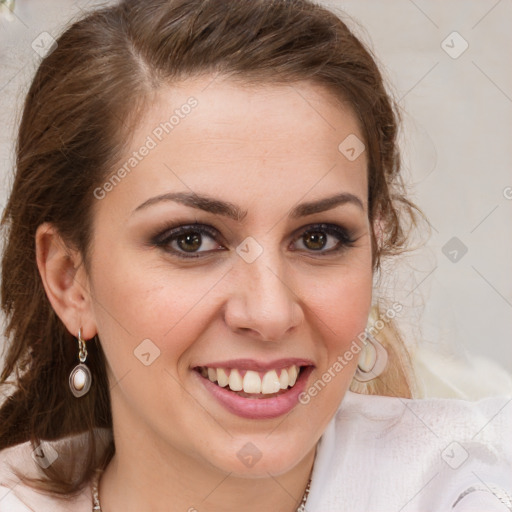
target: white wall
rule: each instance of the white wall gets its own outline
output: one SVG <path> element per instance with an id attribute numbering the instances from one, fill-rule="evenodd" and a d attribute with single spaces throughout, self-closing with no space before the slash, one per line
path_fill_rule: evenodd
<path id="1" fill-rule="evenodd" d="M 366 1 L 328 2 L 336 9 L 342 8 L 361 24 L 395 89 L 395 93 L 406 112 L 405 132 L 415 199 L 428 217 L 432 227 L 432 237 L 418 260 L 410 263 L 417 267 L 416 278 L 425 306 L 421 323 L 423 344 L 442 344 L 457 355 L 467 351 L 491 357 L 512 371 L 512 149 L 512 68 L 510 64 L 512 45 L 512 4 L 506 1 L 466 0 L 422 1 L 418 0 Z M 468 252 L 462 257 L 457 244 L 464 244 Z M 468 44 L 467 49 L 456 58 L 450 57 L 443 46 L 455 56 Z M 452 246 L 445 246 L 454 237 L 460 240 Z M 455 255 L 457 249 L 458 262 L 450 261 Z"/>
<path id="2" fill-rule="evenodd" d="M 512 372 L 512 239 L 511 220 L 512 198 L 511 150 L 512 112 L 512 69 L 510 62 L 512 43 L 512 2 L 504 0 L 429 1 L 413 0 L 351 0 L 324 2 L 336 10 L 343 9 L 350 17 L 348 22 L 376 53 L 404 112 L 406 167 L 414 199 L 426 214 L 432 226 L 432 235 L 425 248 L 406 260 L 392 280 L 398 279 L 398 287 L 389 293 L 391 297 L 405 302 L 408 320 L 404 324 L 410 340 L 418 339 L 422 345 L 463 357 L 466 352 L 487 356 Z M 96 2 L 53 0 L 42 3 L 17 0 L 13 21 L 0 20 L 0 207 L 5 203 L 11 172 L 14 131 L 22 99 L 39 59 L 31 45 L 41 44 L 41 31 L 57 36 L 64 22 Z M 445 246 L 455 236 L 460 246 Z M 453 58 L 462 49 L 467 42 L 468 47 L 459 57 Z M 462 258 L 461 243 L 468 249 Z M 459 261 L 450 261 L 456 255 Z"/>

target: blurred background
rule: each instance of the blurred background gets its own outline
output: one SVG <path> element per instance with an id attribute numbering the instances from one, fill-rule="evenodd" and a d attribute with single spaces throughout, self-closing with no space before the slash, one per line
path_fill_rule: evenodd
<path id="1" fill-rule="evenodd" d="M 404 306 L 398 320 L 412 353 L 423 396 L 451 396 L 473 399 L 512 391 L 512 69 L 510 62 L 512 47 L 512 3 L 508 0 L 386 0 L 319 1 L 339 14 L 373 52 L 400 108 L 402 119 L 403 170 L 411 197 L 427 216 L 430 226 L 430 236 L 422 229 L 423 246 L 384 267 L 376 294 Z M 109 2 L 57 0 L 0 1 L 0 202 L 2 211 L 12 180 L 14 139 L 24 96 L 38 64 L 65 26 L 89 10 Z"/>

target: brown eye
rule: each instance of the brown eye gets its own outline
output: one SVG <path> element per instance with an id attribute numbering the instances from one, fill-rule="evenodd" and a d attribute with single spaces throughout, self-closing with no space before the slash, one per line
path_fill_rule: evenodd
<path id="1" fill-rule="evenodd" d="M 300 235 L 295 239 L 293 250 L 300 250 L 308 252 L 317 252 L 322 255 L 333 254 L 344 249 L 351 247 L 355 241 L 350 233 L 347 229 L 335 224 L 323 224 L 311 225 L 307 229 L 302 231 Z"/>
<path id="2" fill-rule="evenodd" d="M 216 241 L 221 238 L 219 232 L 214 228 L 207 225 L 195 224 L 193 225 L 183 225 L 170 228 L 156 236 L 152 240 L 152 244 L 161 248 L 165 251 L 178 257 L 189 258 L 202 257 L 213 254 L 214 252 L 226 249 Z"/>
<path id="3" fill-rule="evenodd" d="M 327 242 L 326 234 L 318 231 L 313 232 L 309 232 L 303 235 L 304 244 L 308 249 L 315 250 L 319 250 L 324 248 Z"/>
<path id="4" fill-rule="evenodd" d="M 176 241 L 179 248 L 186 252 L 192 252 L 196 251 L 201 247 L 202 243 L 202 238 L 200 233 L 188 233 L 177 237 Z"/>

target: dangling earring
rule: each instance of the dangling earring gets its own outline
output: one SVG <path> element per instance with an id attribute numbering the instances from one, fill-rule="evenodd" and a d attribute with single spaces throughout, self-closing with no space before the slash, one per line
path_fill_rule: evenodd
<path id="1" fill-rule="evenodd" d="M 358 382 L 367 382 L 379 376 L 383 372 L 386 367 L 388 359 L 388 355 L 386 350 L 381 343 L 376 340 L 368 331 L 365 332 L 366 338 L 359 359 L 358 365 L 354 377 Z"/>
<path id="2" fill-rule="evenodd" d="M 69 376 L 69 384 L 71 391 L 75 397 L 79 398 L 87 394 L 91 386 L 92 380 L 92 376 L 90 371 L 85 362 L 87 358 L 87 351 L 85 342 L 82 338 L 81 333 L 81 327 L 78 333 L 79 355 L 80 364 L 74 367 Z"/>

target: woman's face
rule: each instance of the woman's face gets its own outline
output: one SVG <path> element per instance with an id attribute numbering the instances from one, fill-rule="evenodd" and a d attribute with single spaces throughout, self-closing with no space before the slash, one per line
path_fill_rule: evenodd
<path id="1" fill-rule="evenodd" d="M 111 182 L 96 190 L 89 287 L 94 302 L 90 313 L 108 361 L 117 448 L 128 447 L 153 459 L 171 454 L 177 465 L 193 461 L 234 474 L 258 476 L 282 474 L 297 465 L 315 446 L 349 386 L 358 361 L 353 342 L 366 326 L 372 291 L 371 247 L 367 195 L 367 159 L 360 142 L 363 138 L 353 113 L 337 103 L 324 88 L 305 83 L 251 87 L 209 76 L 161 89 L 150 107 L 143 114 Z M 350 361 L 343 355 L 352 349 L 354 356 Z M 301 370 L 292 387 L 295 369 Z"/>

